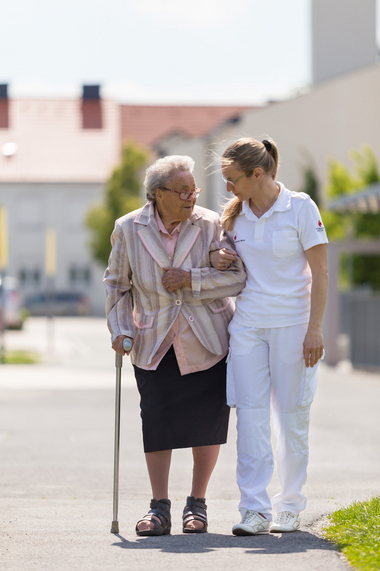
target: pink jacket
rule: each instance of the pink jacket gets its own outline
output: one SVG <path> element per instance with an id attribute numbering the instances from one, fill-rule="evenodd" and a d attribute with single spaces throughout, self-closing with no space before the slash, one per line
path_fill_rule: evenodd
<path id="1" fill-rule="evenodd" d="M 209 252 L 224 247 L 234 249 L 222 229 L 218 215 L 213 211 L 197 206 L 188 220 L 182 224 L 172 264 L 161 239 L 152 203 L 147 203 L 140 209 L 130 213 L 117 220 L 111 237 L 112 249 L 104 279 L 107 295 L 106 309 L 108 326 L 113 341 L 119 334 L 134 338 L 134 345 L 131 355 L 132 363 L 138 366 L 148 366 L 181 310 L 188 320 L 196 336 L 207 349 L 216 355 L 221 355 L 228 350 L 228 324 L 233 315 L 234 304 L 227 296 L 237 296 L 244 287 L 246 277 L 242 262 L 238 257 L 228 270 L 222 272 L 210 267 Z M 171 293 L 162 286 L 163 268 L 171 266 L 191 271 L 192 288 L 181 288 Z M 131 291 L 133 296 L 133 309 L 132 304 Z"/>

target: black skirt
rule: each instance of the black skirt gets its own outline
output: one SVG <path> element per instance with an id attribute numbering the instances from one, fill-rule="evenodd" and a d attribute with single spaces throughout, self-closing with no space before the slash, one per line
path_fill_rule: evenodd
<path id="1" fill-rule="evenodd" d="M 171 449 L 224 444 L 227 439 L 229 413 L 230 409 L 226 403 L 226 365 L 224 357 L 210 369 L 181 376 L 173 346 L 171 346 L 156 370 L 145 370 L 134 366 L 136 381 L 141 398 L 140 402 L 143 434 L 144 452 L 151 452 Z"/>

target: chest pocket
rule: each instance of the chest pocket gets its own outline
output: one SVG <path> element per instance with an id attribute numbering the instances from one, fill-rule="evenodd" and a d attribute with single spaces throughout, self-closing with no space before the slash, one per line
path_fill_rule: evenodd
<path id="1" fill-rule="evenodd" d="M 301 250 L 301 245 L 299 240 L 297 230 L 288 230 L 286 231 L 279 231 L 273 233 L 272 245 L 273 253 L 276 257 L 289 257 L 294 255 Z"/>

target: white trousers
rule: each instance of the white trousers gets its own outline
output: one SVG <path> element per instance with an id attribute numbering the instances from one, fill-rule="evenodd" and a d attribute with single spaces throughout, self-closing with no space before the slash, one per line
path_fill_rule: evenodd
<path id="1" fill-rule="evenodd" d="M 233 321 L 229 324 L 230 348 L 227 371 L 227 399 L 229 406 L 237 408 L 237 482 L 241 493 L 240 510 L 248 509 L 257 511 L 272 520 L 272 506 L 277 512 L 286 511 L 297 513 L 305 509 L 307 500 L 302 491 L 307 476 L 309 414 L 317 383 L 319 363 L 312 368 L 306 368 L 303 357 L 303 343 L 308 324 L 279 328 L 264 329 L 242 326 Z M 266 490 L 273 473 L 273 454 L 271 444 L 270 413 L 272 407 L 273 425 L 277 444 L 276 453 L 278 476 L 282 491 L 272 498 L 272 504 Z"/>

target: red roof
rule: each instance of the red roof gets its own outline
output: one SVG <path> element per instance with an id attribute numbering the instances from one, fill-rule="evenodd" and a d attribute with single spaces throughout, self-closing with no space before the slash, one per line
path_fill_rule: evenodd
<path id="1" fill-rule="evenodd" d="M 232 118 L 253 107 L 231 106 L 155 106 L 121 105 L 121 120 L 122 140 L 133 139 L 141 145 L 150 147 L 161 138 L 176 132 L 182 133 L 190 137 L 203 136 L 225 121 Z"/>

